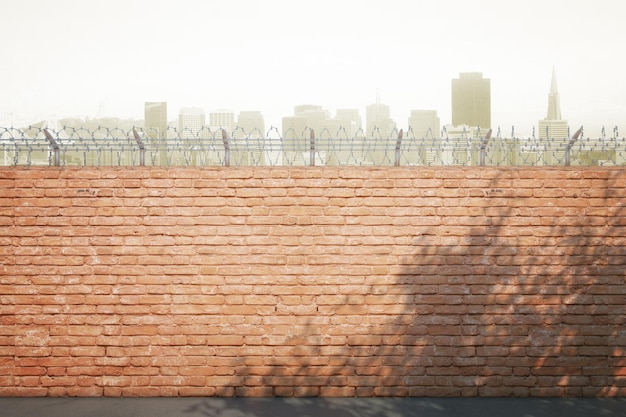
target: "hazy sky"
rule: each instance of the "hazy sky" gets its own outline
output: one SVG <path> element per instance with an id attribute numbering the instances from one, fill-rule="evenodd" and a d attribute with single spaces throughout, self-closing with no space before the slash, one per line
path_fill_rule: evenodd
<path id="1" fill-rule="evenodd" d="M 378 89 L 382 103 L 388 104 L 399 128 L 405 128 L 411 109 L 437 109 L 443 125 L 450 122 L 450 83 L 460 72 L 479 71 L 492 82 L 492 124 L 508 133 L 514 124 L 518 133 L 529 134 L 538 119 L 545 117 L 552 67 L 556 68 L 563 116 L 574 127 L 585 126 L 588 135 L 598 136 L 601 125 L 626 131 L 626 87 L 625 76 L 626 4 L 623 0 L 384 0 L 171 0 L 0 0 L 0 125 L 53 117 L 80 116 L 96 117 L 103 108 L 107 115 L 142 119 L 144 101 L 168 101 L 169 119 L 176 119 L 180 107 L 201 106 L 207 113 L 215 109 L 262 110 L 268 126 L 280 126 L 280 118 L 293 112 L 294 104 L 318 104 L 333 112 L 338 108 L 358 108 L 365 120 L 365 106 L 374 102 Z"/>

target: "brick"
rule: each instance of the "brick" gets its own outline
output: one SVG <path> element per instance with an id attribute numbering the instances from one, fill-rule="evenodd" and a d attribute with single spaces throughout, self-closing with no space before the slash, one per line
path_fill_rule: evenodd
<path id="1" fill-rule="evenodd" d="M 326 387 L 322 386 L 320 389 L 320 395 L 323 397 L 351 397 L 355 396 L 356 392 L 355 387 Z"/>
<path id="2" fill-rule="evenodd" d="M 207 397 L 216 396 L 218 391 L 213 387 L 179 387 L 178 395 L 185 397 Z M 153 396 L 152 394 L 147 396 Z M 229 395 L 224 395 L 227 396 Z"/>
<path id="3" fill-rule="evenodd" d="M 4 396 L 19 397 L 43 397 L 48 395 L 48 389 L 45 387 L 4 387 L 0 386 L 0 395 Z"/>
<path id="4" fill-rule="evenodd" d="M 27 170 L 21 175 L 0 168 L 0 181 L 10 181 L 10 194 L 0 194 L 0 272 L 0 309 L 4 320 L 0 333 L 0 386 L 10 389 L 9 395 L 209 395 L 222 396 L 395 395 L 442 396 L 617 395 L 625 393 L 620 334 L 615 332 L 624 319 L 618 308 L 624 304 L 621 246 L 626 243 L 619 186 L 624 180 L 619 168 L 451 168 L 239 168 L 51 169 L 45 167 Z M 41 390 L 41 376 L 48 386 Z"/>
<path id="5" fill-rule="evenodd" d="M 104 356 L 105 352 L 105 347 L 87 346 L 82 346 L 80 347 L 72 347 L 70 350 L 70 355 L 76 357 L 86 357 L 84 356 L 90 357 L 94 356 L 95 357 Z"/>

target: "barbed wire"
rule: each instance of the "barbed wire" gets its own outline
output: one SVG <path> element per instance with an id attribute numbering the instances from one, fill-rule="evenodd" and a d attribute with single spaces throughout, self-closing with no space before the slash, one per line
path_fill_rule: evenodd
<path id="1" fill-rule="evenodd" d="M 327 127 L 318 133 L 307 127 L 301 132 L 290 129 L 281 134 L 274 126 L 265 132 L 255 128 L 248 132 L 240 128 L 231 130 L 204 128 L 195 132 L 188 129 L 179 130 L 170 128 L 163 132 L 153 129 L 134 128 L 129 130 L 119 128 L 99 127 L 95 129 L 64 127 L 57 130 L 43 127 L 14 128 L 0 126 L 0 166 L 27 166 L 48 165 L 71 166 L 322 166 L 464 166 L 552 166 L 567 165 L 590 166 L 596 165 L 613 166 L 626 166 L 626 140 L 615 126 L 609 134 L 603 127 L 600 138 L 584 137 L 582 127 L 572 137 L 556 139 L 539 139 L 534 135 L 525 138 L 515 137 L 515 128 L 511 129 L 511 137 L 503 137 L 499 128 L 496 133 L 464 130 L 453 133 L 444 129 L 436 136 L 430 131 L 423 137 L 417 137 L 410 127 L 407 132 L 395 130 L 386 135 L 376 127 L 367 136 L 361 129 L 351 136 L 343 127 L 332 133 Z"/>

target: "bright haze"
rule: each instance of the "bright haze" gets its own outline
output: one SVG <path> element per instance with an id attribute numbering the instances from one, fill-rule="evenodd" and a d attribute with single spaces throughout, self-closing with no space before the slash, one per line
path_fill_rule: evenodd
<path id="1" fill-rule="evenodd" d="M 263 111 L 266 126 L 280 126 L 282 116 L 293 115 L 293 105 L 318 104 L 334 113 L 337 108 L 358 108 L 365 119 L 365 106 L 377 100 L 388 105 L 399 128 L 406 127 L 411 109 L 437 110 L 443 126 L 451 122 L 451 80 L 463 72 L 480 72 L 491 81 L 492 126 L 527 135 L 546 114 L 552 70 L 556 69 L 562 114 L 572 127 L 585 126 L 586 135 L 599 137 L 601 127 L 626 129 L 626 84 L 624 80 L 626 25 L 625 3 L 621 0 L 530 0 L 518 1 L 486 0 L 375 0 L 170 0 L 1 0 L 0 13 L 0 126 L 23 125 L 50 118 L 103 116 L 142 119 L 145 101 L 168 101 L 168 118 L 175 120 L 181 107 L 202 107 L 207 113 L 218 109 Z"/>

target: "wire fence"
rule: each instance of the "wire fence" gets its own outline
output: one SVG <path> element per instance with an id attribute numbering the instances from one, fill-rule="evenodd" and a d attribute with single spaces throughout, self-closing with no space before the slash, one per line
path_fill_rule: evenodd
<path id="1" fill-rule="evenodd" d="M 308 128 L 301 132 L 288 131 L 281 135 L 277 128 L 270 128 L 268 132 L 235 130 L 231 132 L 221 129 L 204 129 L 198 132 L 168 128 L 165 132 L 149 129 L 134 128 L 127 131 L 117 128 L 100 128 L 93 130 L 81 128 L 62 128 L 58 130 L 32 127 L 21 129 L 0 127 L 0 165 L 7 166 L 260 166 L 536 166 L 622 166 L 626 165 L 626 138 L 619 137 L 617 127 L 610 136 L 603 132 L 600 138 L 584 137 L 582 128 L 569 138 L 553 139 L 502 137 L 499 131 L 495 134 L 490 130 L 481 134 L 449 134 L 444 130 L 439 137 L 416 137 L 410 128 L 407 133 L 395 130 L 385 138 L 378 133 L 366 137 L 363 133 L 350 137 L 341 129 L 334 134 L 325 129 L 319 134 Z"/>

